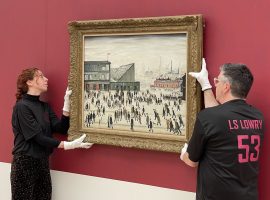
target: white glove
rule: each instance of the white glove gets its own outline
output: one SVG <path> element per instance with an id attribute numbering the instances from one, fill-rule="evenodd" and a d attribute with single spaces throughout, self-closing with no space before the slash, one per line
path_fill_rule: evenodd
<path id="1" fill-rule="evenodd" d="M 84 138 L 85 140 L 86 134 L 83 134 L 81 137 L 74 140 L 70 142 L 68 142 L 64 141 L 64 149 L 67 150 L 78 148 L 86 148 L 86 149 L 90 148 L 93 144 L 94 143 L 83 143 Z"/>
<path id="2" fill-rule="evenodd" d="M 208 90 L 206 89 L 211 89 L 212 87 L 209 81 L 208 76 L 208 72 L 206 68 L 206 63 L 204 58 L 203 57 L 202 64 L 202 68 L 200 72 L 189 72 L 189 76 L 190 75 L 195 78 L 196 78 L 199 83 L 200 83 L 202 90 L 203 91 Z"/>
<path id="3" fill-rule="evenodd" d="M 180 159 L 183 160 L 184 156 L 185 152 L 186 153 L 188 146 L 187 142 L 186 144 L 185 142 L 184 146 L 181 151 Z"/>
<path id="4" fill-rule="evenodd" d="M 63 111 L 68 112 L 70 111 L 70 98 L 69 98 L 72 92 L 73 91 L 68 89 L 70 88 L 67 87 L 64 98 L 64 102 Z"/>

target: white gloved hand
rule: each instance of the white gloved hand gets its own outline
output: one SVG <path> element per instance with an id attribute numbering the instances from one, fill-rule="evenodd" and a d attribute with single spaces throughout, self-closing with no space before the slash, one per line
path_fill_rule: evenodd
<path id="1" fill-rule="evenodd" d="M 83 143 L 84 138 L 85 140 L 86 134 L 83 134 L 81 137 L 69 142 L 64 141 L 64 149 L 67 150 L 78 148 L 86 148 L 86 149 L 90 148 L 93 144 L 94 143 Z"/>
<path id="2" fill-rule="evenodd" d="M 64 102 L 63 111 L 68 112 L 70 111 L 70 98 L 69 98 L 72 92 L 73 91 L 68 89 L 70 88 L 67 87 L 64 98 Z"/>
<path id="3" fill-rule="evenodd" d="M 184 157 L 185 152 L 186 153 L 188 146 L 187 142 L 186 144 L 185 142 L 184 146 L 181 151 L 180 158 L 182 161 Z"/>
<path id="4" fill-rule="evenodd" d="M 206 63 L 204 58 L 203 57 L 202 64 L 202 68 L 200 72 L 189 72 L 189 76 L 190 75 L 195 78 L 196 78 L 199 83 L 200 83 L 202 90 L 203 91 L 208 90 L 206 89 L 211 89 L 212 87 L 209 81 L 208 76 L 208 72 L 206 68 Z"/>

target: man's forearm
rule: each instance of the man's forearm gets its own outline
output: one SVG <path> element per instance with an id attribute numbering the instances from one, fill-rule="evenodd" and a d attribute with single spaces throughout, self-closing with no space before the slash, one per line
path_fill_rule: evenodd
<path id="1" fill-rule="evenodd" d="M 63 111 L 63 115 L 67 117 L 69 117 L 70 116 L 69 112 L 65 111 Z"/>
<path id="2" fill-rule="evenodd" d="M 204 91 L 204 102 L 205 108 L 213 107 L 219 105 L 219 104 L 216 100 L 214 95 L 212 89 L 208 89 Z"/>
<path id="3" fill-rule="evenodd" d="M 184 160 L 185 164 L 189 165 L 191 167 L 197 167 L 198 166 L 198 162 L 194 162 L 189 159 L 189 154 L 186 152 L 185 151 L 183 158 L 183 162 Z"/>

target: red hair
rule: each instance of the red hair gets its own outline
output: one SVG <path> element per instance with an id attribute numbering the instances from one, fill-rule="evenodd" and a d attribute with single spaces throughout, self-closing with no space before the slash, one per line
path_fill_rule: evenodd
<path id="1" fill-rule="evenodd" d="M 18 101 L 22 98 L 22 95 L 27 93 L 28 92 L 28 88 L 27 81 L 29 80 L 33 80 L 34 77 L 36 72 L 40 69 L 34 67 L 32 68 L 24 69 L 18 77 L 17 80 L 17 93 L 15 94 L 17 102 Z"/>

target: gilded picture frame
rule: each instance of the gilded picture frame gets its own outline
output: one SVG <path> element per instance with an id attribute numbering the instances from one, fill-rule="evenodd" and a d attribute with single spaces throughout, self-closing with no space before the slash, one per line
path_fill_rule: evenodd
<path id="1" fill-rule="evenodd" d="M 197 114 L 201 107 L 201 91 L 195 79 L 187 75 L 190 71 L 200 71 L 202 56 L 203 24 L 201 15 L 190 15 L 188 16 L 178 16 L 143 18 L 119 19 L 80 21 L 73 21 L 68 24 L 70 36 L 70 65 L 69 86 L 72 91 L 71 100 L 69 140 L 73 140 L 83 134 L 87 134 L 86 141 L 93 143 L 145 149 L 172 152 L 180 152 L 182 145 L 190 139 Z"/>

